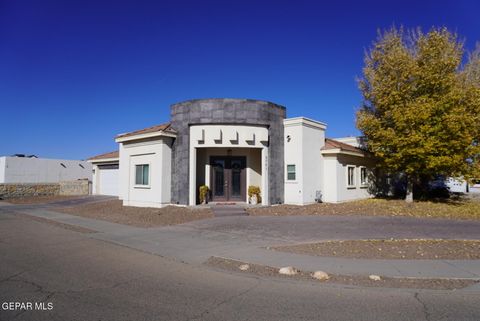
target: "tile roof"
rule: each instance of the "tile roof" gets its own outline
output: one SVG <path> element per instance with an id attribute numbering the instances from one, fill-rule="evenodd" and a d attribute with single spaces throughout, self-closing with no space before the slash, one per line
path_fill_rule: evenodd
<path id="1" fill-rule="evenodd" d="M 117 158 L 119 157 L 119 153 L 118 151 L 114 151 L 112 152 L 106 153 L 98 155 L 88 158 L 88 160 L 97 160 L 102 159 Z"/>
<path id="2" fill-rule="evenodd" d="M 123 134 L 117 135 L 116 138 L 120 138 L 134 136 L 142 134 L 152 133 L 157 132 L 164 131 L 173 133 L 177 132 L 171 127 L 171 123 L 165 123 L 163 124 L 162 124 L 146 128 Z"/>
<path id="3" fill-rule="evenodd" d="M 325 144 L 322 150 L 339 149 L 343 151 L 346 151 L 360 153 L 364 154 L 366 152 L 365 151 L 361 149 L 345 143 L 337 141 L 332 139 L 326 138 L 325 140 Z"/>

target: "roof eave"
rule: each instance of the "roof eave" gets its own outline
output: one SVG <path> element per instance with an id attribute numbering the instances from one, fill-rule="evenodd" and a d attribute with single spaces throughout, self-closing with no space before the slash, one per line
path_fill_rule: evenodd
<path id="1" fill-rule="evenodd" d="M 145 133 L 133 135 L 121 136 L 116 138 L 114 142 L 120 143 L 137 140 L 149 138 L 160 137 L 169 137 L 176 138 L 176 133 L 167 131 L 156 131 L 158 132 Z"/>
<path id="2" fill-rule="evenodd" d="M 87 162 L 92 163 L 97 163 L 114 162 L 118 162 L 119 160 L 118 156 L 117 158 L 102 158 L 92 159 L 88 159 Z"/>
<path id="3" fill-rule="evenodd" d="M 338 154 L 347 155 L 361 157 L 365 157 L 367 156 L 363 153 L 359 152 L 347 151 L 337 148 L 336 149 L 332 149 L 322 150 L 321 153 L 323 155 L 336 155 Z"/>

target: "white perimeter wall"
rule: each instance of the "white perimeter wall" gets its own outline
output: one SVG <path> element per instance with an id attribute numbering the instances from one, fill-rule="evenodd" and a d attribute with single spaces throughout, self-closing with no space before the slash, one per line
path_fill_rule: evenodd
<path id="1" fill-rule="evenodd" d="M 171 200 L 171 148 L 172 138 L 164 137 L 142 140 L 141 141 L 121 143 L 119 147 L 119 179 L 120 183 L 119 198 L 123 200 L 123 205 L 130 206 L 153 207 L 161 207 L 170 204 Z M 135 186 L 135 165 L 149 164 L 149 186 Z"/>
<path id="2" fill-rule="evenodd" d="M 63 181 L 68 181 L 80 179 L 85 179 L 92 180 L 92 165 L 86 161 L 74 160 L 45 159 L 39 158 L 9 157 L 0 157 L 0 183 L 53 183 Z"/>
<path id="3" fill-rule="evenodd" d="M 0 183 L 4 183 L 5 181 L 5 169 L 6 157 L 0 157 Z"/>
<path id="4" fill-rule="evenodd" d="M 321 153 L 321 149 L 324 145 L 325 139 L 325 131 L 326 125 L 303 117 L 288 119 L 284 120 L 285 130 L 285 162 L 284 166 L 285 194 L 284 196 L 286 204 L 296 204 L 301 205 L 314 203 L 317 191 L 324 193 L 322 189 L 323 173 L 323 159 Z M 287 165 L 296 165 L 296 179 L 292 181 L 287 180 Z"/>

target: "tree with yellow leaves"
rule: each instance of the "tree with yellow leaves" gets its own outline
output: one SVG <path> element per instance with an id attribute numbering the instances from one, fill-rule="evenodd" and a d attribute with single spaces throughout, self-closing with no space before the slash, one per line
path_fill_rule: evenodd
<path id="1" fill-rule="evenodd" d="M 419 29 L 406 32 L 402 29 L 392 28 L 380 34 L 377 40 L 365 55 L 365 64 L 362 77 L 359 81 L 359 87 L 363 95 L 363 105 L 357 113 L 357 126 L 365 136 L 367 149 L 377 158 L 379 167 L 390 173 L 404 173 L 407 179 L 407 201 L 413 201 L 413 185 L 419 182 L 421 177 L 433 177 L 437 175 L 470 178 L 478 175 L 480 148 L 480 48 L 469 55 L 466 64 L 462 65 L 464 54 L 463 42 L 445 28 L 433 28 L 426 34 Z"/>

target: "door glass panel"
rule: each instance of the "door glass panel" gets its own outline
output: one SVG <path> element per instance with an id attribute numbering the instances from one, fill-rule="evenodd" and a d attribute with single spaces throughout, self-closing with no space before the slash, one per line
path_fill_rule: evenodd
<path id="1" fill-rule="evenodd" d="M 214 195 L 217 196 L 224 196 L 224 170 L 225 164 L 224 160 L 215 160 L 213 164 L 214 176 Z"/>
<path id="2" fill-rule="evenodd" d="M 237 159 L 232 159 L 231 164 L 231 182 L 232 188 L 231 186 L 232 196 L 235 197 L 240 197 L 241 195 L 241 176 L 242 164 L 241 160 Z"/>

